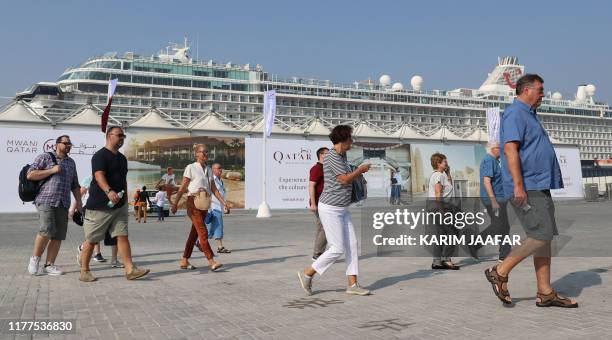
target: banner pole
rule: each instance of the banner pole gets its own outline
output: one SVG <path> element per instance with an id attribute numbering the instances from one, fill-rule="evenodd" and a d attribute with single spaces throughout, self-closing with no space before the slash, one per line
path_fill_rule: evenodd
<path id="1" fill-rule="evenodd" d="M 271 213 L 270 208 L 267 202 L 267 175 L 266 171 L 267 155 L 267 143 L 268 115 L 271 115 L 270 105 L 267 92 L 264 92 L 264 103 L 262 133 L 263 142 L 262 140 L 263 149 L 262 152 L 263 157 L 262 162 L 262 202 L 259 206 L 256 218 L 267 218 L 271 217 Z"/>

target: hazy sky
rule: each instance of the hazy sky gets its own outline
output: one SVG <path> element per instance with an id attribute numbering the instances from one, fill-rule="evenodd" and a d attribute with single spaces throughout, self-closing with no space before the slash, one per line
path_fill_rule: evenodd
<path id="1" fill-rule="evenodd" d="M 565 98 L 573 98 L 577 85 L 590 82 L 597 86 L 596 101 L 612 102 L 612 5 L 605 1 L 555 1 L 544 4 L 534 1 L 284 1 L 80 1 L 4 0 L 0 5 L 0 40 L 2 44 L 0 70 L 0 96 L 11 96 L 38 81 L 55 81 L 66 67 L 79 64 L 89 57 L 111 51 L 132 51 L 146 56 L 154 53 L 172 41 L 181 42 L 185 33 L 189 35 L 195 56 L 195 41 L 199 40 L 199 59 L 213 59 L 220 62 L 262 64 L 266 71 L 288 77 L 316 78 L 348 83 L 369 78 L 376 79 L 384 72 L 408 86 L 411 75 L 418 74 L 425 78 L 424 89 L 478 88 L 495 65 L 498 56 L 516 55 L 529 72 L 539 73 L 545 80 L 546 91 L 561 91 Z"/>

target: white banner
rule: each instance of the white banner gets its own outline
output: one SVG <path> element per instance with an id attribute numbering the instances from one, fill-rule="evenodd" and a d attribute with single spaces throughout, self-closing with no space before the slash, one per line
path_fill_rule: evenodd
<path id="1" fill-rule="evenodd" d="M 73 144 L 70 156 L 76 163 L 79 181 L 91 173 L 91 156 L 105 144 L 105 135 L 97 131 L 74 131 L 49 129 L 17 128 L 0 127 L 0 158 L 3 163 L 0 172 L 8 187 L 8 192 L 0 196 L 0 213 L 7 212 L 32 212 L 37 211 L 31 202 L 23 204 L 18 195 L 18 181 L 19 173 L 25 164 L 31 164 L 37 155 L 54 150 L 56 138 L 62 135 L 69 135 Z"/>
<path id="2" fill-rule="evenodd" d="M 499 143 L 500 139 L 500 107 L 493 107 L 486 110 L 487 121 L 488 133 L 488 140 L 490 143 L 495 142 Z"/>
<path id="3" fill-rule="evenodd" d="M 296 140 L 269 138 L 267 145 L 267 157 L 266 161 L 267 171 L 267 202 L 272 209 L 285 209 L 308 208 L 309 200 L 308 196 L 309 170 L 317 161 L 316 150 L 324 146 L 331 148 L 331 142 L 327 141 Z M 262 182 L 262 169 L 261 165 L 262 159 L 262 138 L 245 138 L 245 170 L 246 176 L 245 191 L 246 209 L 257 209 L 261 202 Z"/>
<path id="4" fill-rule="evenodd" d="M 276 94 L 275 90 L 264 91 L 264 111 L 263 109 L 264 116 L 264 120 L 265 124 L 264 127 L 263 132 L 265 136 L 269 137 L 273 129 L 276 111 Z"/>
<path id="5" fill-rule="evenodd" d="M 564 189 L 551 190 L 551 195 L 556 198 L 583 198 L 584 196 L 582 186 L 582 176 L 579 150 L 577 147 L 569 146 L 556 146 L 555 149 L 556 154 L 561 170 L 564 185 Z"/>

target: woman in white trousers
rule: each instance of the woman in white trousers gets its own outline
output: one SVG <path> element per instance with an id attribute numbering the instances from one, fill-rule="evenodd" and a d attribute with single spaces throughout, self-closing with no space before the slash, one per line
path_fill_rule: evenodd
<path id="1" fill-rule="evenodd" d="M 369 295 L 370 291 L 359 286 L 357 281 L 358 271 L 358 242 L 354 228 L 348 208 L 351 202 L 352 182 L 370 169 L 370 164 L 364 164 L 352 171 L 347 162 L 346 153 L 351 147 L 353 142 L 351 137 L 352 127 L 345 125 L 339 125 L 334 128 L 329 136 L 334 146 L 323 161 L 324 183 L 324 188 L 318 203 L 318 213 L 326 235 L 328 246 L 327 250 L 317 258 L 314 263 L 303 271 L 298 271 L 298 275 L 301 286 L 308 295 L 312 295 L 312 277 L 317 273 L 321 275 L 337 260 L 344 254 L 346 262 L 346 273 L 348 281 L 347 293 L 355 295 Z"/>

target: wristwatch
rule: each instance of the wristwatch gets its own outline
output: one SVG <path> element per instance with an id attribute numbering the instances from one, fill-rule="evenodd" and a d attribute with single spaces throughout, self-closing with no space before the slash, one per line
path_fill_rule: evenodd
<path id="1" fill-rule="evenodd" d="M 104 193 L 107 195 L 113 190 L 110 188 L 106 190 L 104 190 Z"/>

